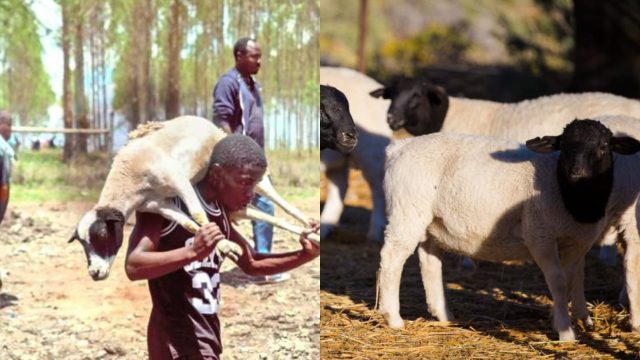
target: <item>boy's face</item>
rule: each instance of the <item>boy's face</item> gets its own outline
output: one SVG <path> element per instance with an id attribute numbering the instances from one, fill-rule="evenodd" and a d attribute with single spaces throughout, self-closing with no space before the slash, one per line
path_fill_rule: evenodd
<path id="1" fill-rule="evenodd" d="M 253 199 L 255 186 L 262 178 L 265 172 L 264 168 L 248 165 L 240 167 L 222 166 L 215 164 L 213 169 L 214 173 L 212 185 L 216 192 L 217 198 L 221 205 L 230 212 L 241 210 L 251 203 Z"/>

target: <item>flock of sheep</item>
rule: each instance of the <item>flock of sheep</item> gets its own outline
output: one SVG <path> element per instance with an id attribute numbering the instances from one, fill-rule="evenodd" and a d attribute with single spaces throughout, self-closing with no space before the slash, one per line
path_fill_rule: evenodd
<path id="1" fill-rule="evenodd" d="M 421 79 L 407 79 L 386 88 L 365 75 L 349 69 L 322 67 L 320 73 L 321 84 L 338 88 L 346 97 L 351 116 L 334 117 L 325 121 L 325 128 L 353 120 L 357 131 L 357 145 L 349 152 L 322 151 L 321 159 L 327 180 L 327 197 L 321 216 L 321 238 L 326 237 L 338 224 L 346 191 L 349 165 L 360 168 L 371 189 L 374 204 L 367 236 L 372 241 L 384 241 L 380 266 L 380 313 L 384 315 L 390 327 L 403 327 L 399 303 L 400 276 L 405 262 L 417 247 L 429 312 L 441 322 L 454 319 L 446 304 L 442 276 L 442 254 L 448 251 L 488 261 L 533 260 L 542 270 L 553 301 L 553 326 L 561 341 L 576 339 L 569 315 L 569 302 L 574 317 L 590 324 L 583 288 L 585 255 L 594 244 L 613 243 L 620 238 L 627 244 L 624 256 L 625 282 L 633 331 L 640 331 L 640 238 L 637 219 L 640 188 L 640 137 L 640 101 L 604 93 L 559 94 L 511 104 L 451 97 L 440 87 Z M 391 142 L 392 130 L 403 128 L 417 137 Z"/>

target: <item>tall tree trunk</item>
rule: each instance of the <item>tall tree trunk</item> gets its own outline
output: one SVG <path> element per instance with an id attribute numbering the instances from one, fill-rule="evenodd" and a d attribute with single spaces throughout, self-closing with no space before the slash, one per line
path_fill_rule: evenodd
<path id="1" fill-rule="evenodd" d="M 75 41 L 74 45 L 75 59 L 75 91 L 74 96 L 76 121 L 76 125 L 78 128 L 85 129 L 89 128 L 89 123 L 87 115 L 87 110 L 85 102 L 84 79 L 83 33 L 83 22 L 79 19 L 82 19 L 83 3 L 81 0 L 76 8 L 77 10 L 76 15 L 78 20 L 75 24 Z M 75 151 L 86 153 L 87 151 L 87 135 L 83 134 L 78 134 Z"/>
<path id="2" fill-rule="evenodd" d="M 367 30 L 367 8 L 368 0 L 360 0 L 359 26 L 358 45 L 358 70 L 363 73 L 365 72 L 365 42 Z"/>
<path id="3" fill-rule="evenodd" d="M 62 38 L 63 60 L 63 120 L 65 128 L 71 128 L 73 115 L 71 109 L 71 72 L 69 64 L 70 56 L 70 49 L 71 43 L 70 39 L 71 35 L 69 30 L 71 18 L 70 17 L 70 11 L 68 3 L 62 1 L 61 5 L 62 11 Z M 68 163 L 72 156 L 72 151 L 73 143 L 71 134 L 64 134 L 63 162 Z"/>
<path id="4" fill-rule="evenodd" d="M 167 67 L 167 81 L 165 105 L 165 110 L 166 118 L 170 119 L 179 115 L 180 111 L 180 53 L 182 46 L 182 19 L 183 7 L 179 0 L 172 0 L 171 5 L 171 11 L 169 23 L 167 55 L 168 62 Z"/>

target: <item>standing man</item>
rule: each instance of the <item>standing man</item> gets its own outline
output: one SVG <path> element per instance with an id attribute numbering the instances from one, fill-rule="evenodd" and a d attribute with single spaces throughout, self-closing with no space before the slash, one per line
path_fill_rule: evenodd
<path id="1" fill-rule="evenodd" d="M 12 117 L 9 112 L 0 110 L 0 223 L 2 222 L 8 205 L 11 168 L 15 153 L 12 147 L 8 142 L 12 133 Z"/>
<path id="2" fill-rule="evenodd" d="M 234 46 L 235 67 L 230 70 L 221 77 L 215 86 L 213 93 L 213 105 L 214 123 L 228 133 L 244 134 L 252 138 L 264 149 L 264 136 L 263 105 L 260 93 L 260 85 L 253 77 L 261 68 L 261 49 L 255 39 L 246 37 L 238 40 Z M 262 221 L 253 221 L 253 230 L 255 249 L 258 253 L 267 253 L 271 251 L 273 235 L 273 226 Z M 253 204 L 263 212 L 274 216 L 274 205 L 270 200 L 256 193 Z M 253 277 L 254 281 L 258 283 L 270 283 L 284 281 L 290 278 L 289 274 L 284 273 L 261 277 Z"/>
<path id="3" fill-rule="evenodd" d="M 300 236 L 301 250 L 278 254 L 256 254 L 248 243 L 233 227 L 227 213 L 245 208 L 253 197 L 255 185 L 262 179 L 267 165 L 263 150 L 250 138 L 240 135 L 229 135 L 214 146 L 206 177 L 193 186 L 210 221 L 194 235 L 176 223 L 152 213 L 136 213 L 136 224 L 131 234 L 125 265 L 126 275 L 132 280 L 147 279 L 153 305 L 149 321 L 147 338 L 150 360 L 189 359 L 218 360 L 222 351 L 222 343 L 219 318 L 220 280 L 220 267 L 223 260 L 213 250 L 219 241 L 226 238 L 238 244 L 244 252 L 235 262 L 244 272 L 254 275 L 267 275 L 290 270 L 316 258 L 320 252 L 319 246 L 306 239 L 306 233 Z M 173 199 L 179 208 L 186 212 L 186 207 L 178 197 Z"/>

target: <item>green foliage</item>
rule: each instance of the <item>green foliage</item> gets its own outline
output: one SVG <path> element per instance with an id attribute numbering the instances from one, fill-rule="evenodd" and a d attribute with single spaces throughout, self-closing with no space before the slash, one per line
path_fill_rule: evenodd
<path id="1" fill-rule="evenodd" d="M 307 198 L 311 196 L 317 197 L 319 202 L 320 174 L 318 171 L 318 166 L 320 155 L 319 150 L 316 149 L 309 152 L 293 152 L 285 150 L 277 150 L 267 151 L 267 157 L 271 173 L 271 178 L 274 186 L 283 197 L 290 201 L 300 198 Z"/>
<path id="2" fill-rule="evenodd" d="M 22 125 L 29 125 L 42 123 L 46 119 L 47 109 L 55 100 L 55 96 L 51 88 L 49 77 L 45 71 L 42 59 L 43 50 L 38 32 L 37 21 L 33 13 L 24 0 L 7 0 L 0 9 L 0 58 L 4 62 L 0 68 L 0 106 L 14 113 Z"/>
<path id="3" fill-rule="evenodd" d="M 462 35 L 466 32 L 465 26 L 461 25 L 451 27 L 436 23 L 431 23 L 424 30 L 405 39 L 395 39 L 387 41 L 382 47 L 378 54 L 378 58 L 382 62 L 382 66 L 389 71 L 396 73 L 402 73 L 406 75 L 413 75 L 415 69 L 436 63 L 464 62 L 465 58 L 465 52 L 471 45 L 470 41 L 467 37 Z"/>
<path id="4" fill-rule="evenodd" d="M 530 6 L 529 11 L 516 15 L 505 11 L 498 21 L 505 30 L 504 38 L 509 53 L 516 64 L 527 69 L 536 75 L 553 72 L 569 72 L 573 68 L 571 53 L 574 45 L 573 36 L 573 26 L 571 22 L 573 8 L 571 0 L 536 0 L 536 6 Z"/>

